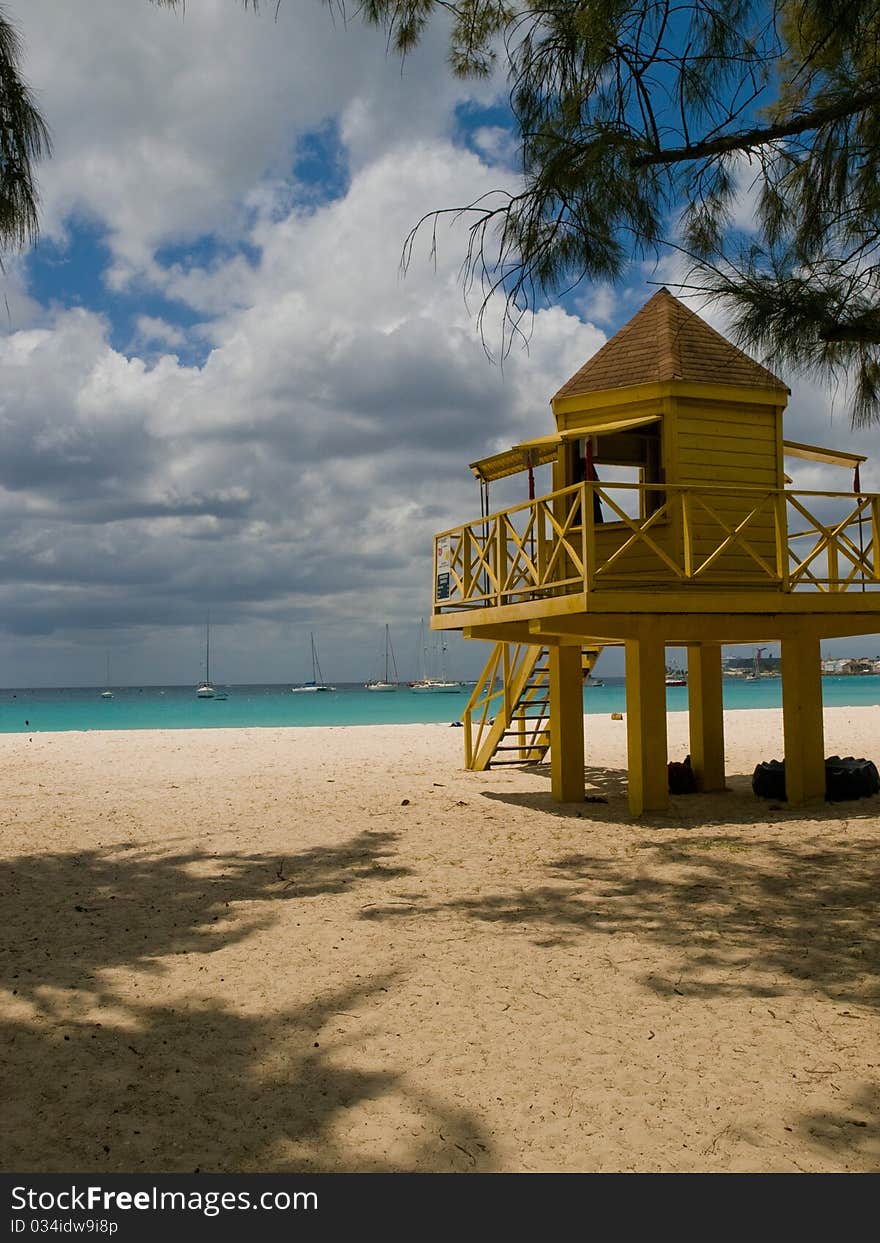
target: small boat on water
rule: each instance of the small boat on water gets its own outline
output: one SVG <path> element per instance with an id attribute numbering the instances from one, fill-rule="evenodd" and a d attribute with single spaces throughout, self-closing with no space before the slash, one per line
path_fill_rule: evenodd
<path id="1" fill-rule="evenodd" d="M 101 698 L 106 699 L 111 699 L 114 697 L 113 692 L 109 687 L 110 679 L 110 656 L 108 652 L 106 659 L 106 681 L 107 689 L 101 692 Z"/>
<path id="2" fill-rule="evenodd" d="M 335 687 L 324 683 L 318 659 L 313 633 L 310 633 L 312 667 L 313 679 L 309 682 L 291 687 L 291 693 L 311 693 L 336 691 Z"/>
<path id="3" fill-rule="evenodd" d="M 196 689 L 195 693 L 198 698 L 222 701 L 228 699 L 227 692 L 216 689 L 211 681 L 210 674 L 210 623 L 209 618 L 206 622 L 206 648 L 205 671 L 205 679 Z"/>
<path id="4" fill-rule="evenodd" d="M 674 687 L 687 686 L 687 674 L 685 670 L 667 668 L 665 682 L 665 687 Z"/>
<path id="5" fill-rule="evenodd" d="M 397 692 L 399 685 L 399 677 L 393 651 L 391 645 L 389 624 L 385 625 L 385 645 L 384 680 L 380 679 L 370 680 L 364 684 L 365 690 L 373 692 Z M 393 669 L 394 681 L 390 681 L 390 673 Z"/>
<path id="6" fill-rule="evenodd" d="M 418 693 L 460 693 L 465 690 L 465 686 L 462 682 L 451 679 L 447 676 L 445 665 L 445 654 L 447 649 L 445 640 L 441 640 L 439 655 L 439 668 L 437 677 L 428 676 L 429 657 L 424 638 L 424 619 L 420 626 L 420 642 L 423 665 L 423 675 L 415 681 L 409 683 L 409 690 Z"/>

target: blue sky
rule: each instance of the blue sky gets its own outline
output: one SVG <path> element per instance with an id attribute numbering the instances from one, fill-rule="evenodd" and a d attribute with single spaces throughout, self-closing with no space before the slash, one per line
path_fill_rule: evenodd
<path id="1" fill-rule="evenodd" d="M 205 343 L 193 331 L 200 319 L 183 301 L 168 299 L 146 285 L 131 284 L 120 290 L 110 289 L 103 280 L 103 274 L 110 260 L 106 226 L 70 218 L 66 223 L 64 239 L 44 238 L 27 255 L 24 269 L 27 292 L 49 311 L 76 308 L 104 317 L 107 324 L 107 341 L 119 353 L 134 352 L 138 344 L 138 323 L 144 317 L 160 320 L 179 330 L 185 338 L 177 352 L 184 362 L 203 363 L 207 351 Z M 221 256 L 221 250 L 209 237 L 188 247 L 168 247 L 156 260 L 167 267 L 175 265 L 206 267 Z"/>
<path id="2" fill-rule="evenodd" d="M 620 290 L 580 288 L 536 315 L 528 350 L 514 349 L 503 368 L 488 361 L 458 280 L 464 234 L 441 228 L 435 262 L 426 233 L 419 236 L 407 276 L 398 271 L 403 240 L 421 215 L 517 183 L 502 82 L 463 84 L 449 78 L 442 28 L 402 67 L 387 55 L 381 34 L 333 24 L 321 3 L 282 6 L 277 22 L 222 0 L 189 0 L 185 19 L 138 0 L 30 0 L 8 6 L 26 41 L 28 77 L 53 130 L 54 156 L 40 168 L 44 229 L 37 249 L 7 263 L 0 369 L 5 451 L 0 468 L 2 541 L 0 684 L 19 685 L 99 684 L 110 650 L 116 679 L 136 684 L 190 682 L 197 676 L 207 611 L 226 681 L 299 681 L 309 673 L 308 631 L 320 632 L 324 675 L 337 682 L 374 676 L 385 623 L 391 624 L 402 675 L 414 674 L 419 619 L 430 612 L 432 534 L 480 512 L 468 462 L 520 439 L 552 430 L 548 398 L 673 271 L 638 268 Z M 797 439 L 873 450 L 873 435 L 850 436 L 843 402 L 794 382 L 787 433 Z M 457 643 L 449 655 L 459 676 L 475 676 L 486 654 L 481 645 Z M 487 316 L 488 343 L 497 347 L 501 307 Z M 827 476 L 806 472 L 797 481 L 811 487 Z M 870 466 L 862 486 L 880 485 Z"/>

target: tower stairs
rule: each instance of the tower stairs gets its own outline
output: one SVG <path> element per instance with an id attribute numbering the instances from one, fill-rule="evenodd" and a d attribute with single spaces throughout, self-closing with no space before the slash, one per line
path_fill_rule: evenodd
<path id="1" fill-rule="evenodd" d="M 544 646 L 500 642 L 495 645 L 463 714 L 466 768 L 473 771 L 483 771 L 492 767 L 541 763 L 550 747 L 550 708 L 549 649 Z M 591 646 L 581 648 L 581 662 L 584 681 L 591 674 L 602 648 Z"/>

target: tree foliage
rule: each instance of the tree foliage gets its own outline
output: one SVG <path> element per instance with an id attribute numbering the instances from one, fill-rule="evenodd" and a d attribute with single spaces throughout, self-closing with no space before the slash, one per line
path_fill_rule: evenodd
<path id="1" fill-rule="evenodd" d="M 20 73 L 22 50 L 18 35 L 4 10 L 0 8 L 0 257 L 4 250 L 19 248 L 36 237 L 38 225 L 38 197 L 34 175 L 34 165 L 50 148 L 49 132 Z"/>
<path id="2" fill-rule="evenodd" d="M 467 276 L 481 278 L 487 291 L 503 290 L 512 319 L 543 296 L 584 280 L 618 281 L 632 260 L 677 249 L 683 259 L 683 284 L 724 302 L 742 342 L 777 365 L 789 363 L 827 378 L 847 374 L 854 380 L 854 422 L 880 419 L 880 57 L 880 4 L 848 0 L 463 0 L 365 0 L 358 10 L 368 22 L 384 26 L 396 51 L 406 56 L 441 10 L 451 16 L 449 61 L 455 74 L 480 77 L 501 70 L 507 74 L 510 104 L 520 143 L 522 188 L 463 206 L 471 218 Z M 743 200 L 752 207 L 753 220 L 742 223 Z"/>

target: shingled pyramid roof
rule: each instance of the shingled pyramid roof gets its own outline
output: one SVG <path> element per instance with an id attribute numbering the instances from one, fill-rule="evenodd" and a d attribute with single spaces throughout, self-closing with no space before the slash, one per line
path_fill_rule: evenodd
<path id="1" fill-rule="evenodd" d="M 664 286 L 555 394 L 554 400 L 639 384 L 674 380 L 788 390 L 786 385 L 768 370 L 736 347 L 676 298 Z"/>

